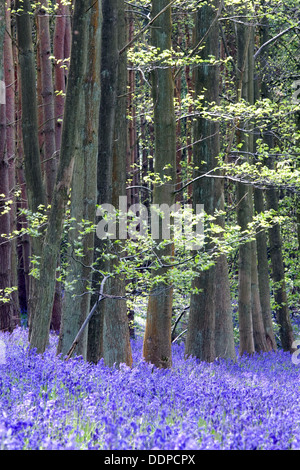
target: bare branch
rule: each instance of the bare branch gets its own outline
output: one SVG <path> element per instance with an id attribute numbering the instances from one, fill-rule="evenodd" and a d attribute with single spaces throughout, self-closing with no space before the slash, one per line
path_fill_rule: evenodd
<path id="1" fill-rule="evenodd" d="M 105 297 L 103 293 L 105 283 L 110 276 L 111 275 L 106 275 L 108 276 L 104 276 L 100 286 L 100 291 L 99 296 L 97 300 L 91 310 L 81 327 L 72 344 L 67 354 L 66 359 L 66 361 L 70 359 L 82 335 L 84 330 L 88 324 L 96 310 L 99 304 Z"/>
<path id="2" fill-rule="evenodd" d="M 255 61 L 256 60 L 258 56 L 262 51 L 263 49 L 281 37 L 288 32 L 294 29 L 299 26 L 300 22 L 298 22 L 298 23 L 286 29 L 264 43 L 257 51 L 254 56 Z"/>
<path id="3" fill-rule="evenodd" d="M 166 11 L 174 4 L 176 0 L 173 0 L 160 11 L 156 16 L 152 18 L 153 19 L 133 37 L 119 52 L 120 55 L 124 53 L 127 49 L 131 47 L 140 36 L 149 29 L 152 24 Z"/>

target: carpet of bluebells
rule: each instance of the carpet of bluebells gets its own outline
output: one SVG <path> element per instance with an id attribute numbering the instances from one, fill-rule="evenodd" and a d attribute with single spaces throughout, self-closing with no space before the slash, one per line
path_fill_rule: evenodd
<path id="1" fill-rule="evenodd" d="M 1 345 L 5 344 L 5 360 L 0 366 L 0 449 L 51 449 L 156 450 L 239 449 L 300 449 L 300 367 L 292 362 L 290 354 L 281 351 L 240 358 L 236 362 L 221 360 L 210 364 L 184 359 L 184 344 L 174 345 L 173 354 L 173 368 L 169 370 L 158 370 L 141 360 L 142 340 L 138 339 L 132 342 L 134 365 L 132 370 L 124 365 L 119 370 L 105 367 L 103 363 L 92 365 L 85 362 L 79 357 L 66 361 L 56 356 L 56 337 L 51 335 L 49 348 L 43 358 L 29 349 L 26 330 L 19 328 L 11 334 L 0 334 Z"/>

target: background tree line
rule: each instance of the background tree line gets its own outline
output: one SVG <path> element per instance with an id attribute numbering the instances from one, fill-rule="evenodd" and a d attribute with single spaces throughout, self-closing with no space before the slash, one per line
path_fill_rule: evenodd
<path id="1" fill-rule="evenodd" d="M 58 352 L 67 357 L 75 352 L 95 363 L 102 357 L 107 365 L 131 363 L 130 335 L 133 330 L 129 320 L 140 301 L 146 309 L 143 356 L 157 367 L 170 367 L 172 363 L 171 344 L 184 317 L 186 330 L 182 326 L 186 354 L 209 362 L 219 357 L 236 359 L 235 342 L 238 336 L 239 354 L 273 350 L 279 346 L 292 352 L 295 330 L 291 324 L 299 311 L 299 254 L 300 232 L 299 185 L 299 104 L 297 88 L 299 84 L 299 2 L 256 1 L 252 2 L 154 0 L 148 1 L 99 0 L 40 2 L 2 0 L 0 15 L 0 79 L 5 82 L 5 104 L 1 104 L 0 135 L 0 291 L 0 329 L 11 332 L 26 317 L 31 347 L 42 353 L 47 346 L 50 329 L 59 332 Z M 204 237 L 202 249 L 192 250 L 171 229 L 171 240 L 154 240 L 140 229 L 135 238 L 122 239 L 118 225 L 119 239 L 101 239 L 95 234 L 101 205 L 110 204 L 118 208 L 119 196 L 127 196 L 128 206 L 142 204 L 147 208 L 154 204 L 204 205 Z M 134 214 L 129 214 L 129 221 L 135 226 Z"/>

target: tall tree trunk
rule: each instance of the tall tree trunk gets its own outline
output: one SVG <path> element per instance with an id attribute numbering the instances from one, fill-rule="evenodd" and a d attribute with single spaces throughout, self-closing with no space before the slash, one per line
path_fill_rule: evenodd
<path id="1" fill-rule="evenodd" d="M 27 197 L 29 210 L 36 213 L 41 205 L 45 205 L 46 201 L 42 177 L 38 136 L 37 102 L 36 93 L 36 76 L 33 44 L 32 39 L 31 5 L 29 0 L 16 0 L 16 9 L 20 11 L 16 18 L 21 84 L 22 108 L 22 131 L 26 188 Z M 29 311 L 29 334 L 30 336 L 34 312 L 34 308 L 36 301 L 36 279 L 31 276 L 29 283 L 28 307 Z M 41 239 L 32 237 L 30 241 L 31 251 L 31 256 L 41 256 Z"/>
<path id="2" fill-rule="evenodd" d="M 119 195 L 125 195 L 126 162 L 127 142 L 126 108 L 127 70 L 126 55 L 119 57 L 119 51 L 126 42 L 126 32 L 124 2 L 115 0 L 102 0 L 103 21 L 102 36 L 101 78 L 101 96 L 99 124 L 98 173 L 98 200 L 100 205 L 108 203 L 118 207 Z M 88 360 L 97 363 L 102 356 L 106 365 L 111 366 L 125 363 L 130 366 L 132 362 L 126 304 L 124 299 L 106 298 L 99 304 L 96 312 L 89 325 L 88 340 Z M 101 254 L 110 249 L 110 240 L 95 239 L 98 272 L 108 272 L 113 274 L 115 261 L 105 259 Z M 105 294 L 120 297 L 124 296 L 125 287 L 122 279 L 111 277 L 106 282 L 104 289 Z M 99 273 L 94 277 L 94 288 L 99 288 L 102 279 Z M 92 302 L 100 295 L 96 292 Z"/>
<path id="3" fill-rule="evenodd" d="M 54 76 L 55 98 L 55 129 L 56 151 L 58 155 L 61 145 L 62 122 L 63 118 L 65 98 L 67 70 L 69 66 L 70 48 L 70 39 L 71 35 L 69 6 L 61 0 L 58 0 L 58 7 L 56 12 L 57 16 L 56 15 L 53 43 L 53 51 L 55 59 L 54 66 Z"/>
<path id="4" fill-rule="evenodd" d="M 270 280 L 267 250 L 267 237 L 265 231 L 259 230 L 256 236 L 257 254 L 258 263 L 257 267 L 258 271 L 258 277 L 260 300 L 262 312 L 262 316 L 268 349 L 276 351 L 277 347 L 272 320 L 271 311 L 270 294 Z M 264 212 L 265 208 L 263 192 L 261 189 L 255 188 L 254 191 L 254 201 L 255 209 L 258 214 Z"/>
<path id="5" fill-rule="evenodd" d="M 103 18 L 100 74 L 101 78 L 101 95 L 99 117 L 98 146 L 97 189 L 97 203 L 100 205 L 108 203 L 112 204 L 112 183 L 113 161 L 112 157 L 116 109 L 117 93 L 118 61 L 119 60 L 118 43 L 118 4 L 117 0 L 110 1 L 106 0 L 102 0 L 102 14 Z M 103 338 L 104 300 L 99 304 L 89 324 L 88 337 L 88 346 L 87 357 L 89 362 L 97 363 L 103 355 Z M 98 271 L 93 274 L 93 284 L 95 292 L 92 297 L 92 304 L 95 304 L 99 295 L 98 290 L 103 279 L 100 272 L 110 272 L 110 265 L 109 260 L 103 258 L 103 254 L 109 247 L 110 242 L 106 240 L 102 240 L 97 236 L 95 239 L 95 255 Z M 104 287 L 107 293 L 107 283 Z"/>
<path id="6" fill-rule="evenodd" d="M 166 204 L 170 207 L 175 203 L 174 192 L 176 180 L 176 128 L 174 104 L 174 84 L 171 68 L 158 68 L 152 72 L 152 90 L 154 109 L 155 162 L 154 172 L 163 180 L 165 173 L 170 177 L 168 184 L 154 185 L 153 204 Z M 151 290 L 148 302 L 146 325 L 143 348 L 144 359 L 158 367 L 166 368 L 172 365 L 171 340 L 171 325 L 173 294 L 172 286 L 167 282 L 162 282 Z M 170 50 L 172 46 L 172 29 L 171 6 L 153 23 L 151 33 L 152 45 L 161 51 Z M 169 4 L 169 0 L 152 0 L 152 16 L 154 17 Z M 163 249 L 157 250 L 158 257 L 173 257 L 174 247 L 172 241 Z M 167 274 L 164 267 L 155 273 L 161 275 Z M 164 169 L 169 166 L 168 170 Z"/>
<path id="7" fill-rule="evenodd" d="M 258 276 L 257 257 L 257 247 L 256 240 L 251 241 L 251 305 L 252 317 L 253 331 L 254 347 L 257 352 L 262 352 L 268 350 L 262 315 L 262 310 L 260 300 Z M 248 55 L 248 102 L 253 105 L 255 101 L 255 80 L 254 57 L 254 26 L 250 26 L 249 54 Z M 254 154 L 254 148 L 255 144 L 253 131 L 250 131 L 248 138 L 248 150 L 250 154 Z M 253 213 L 254 209 L 253 204 L 253 188 L 251 188 L 251 200 L 249 201 L 251 205 L 251 220 L 253 217 Z"/>
<path id="8" fill-rule="evenodd" d="M 49 218 L 40 264 L 40 271 L 38 283 L 37 301 L 35 305 L 34 318 L 30 343 L 31 348 L 36 348 L 38 353 L 43 353 L 48 343 L 50 325 L 55 289 L 57 261 L 60 249 L 64 218 L 68 200 L 73 173 L 74 163 L 80 130 L 78 127 L 80 106 L 80 94 L 83 84 L 83 76 L 87 52 L 87 11 L 91 5 L 89 0 L 81 1 L 75 1 L 72 35 L 72 45 L 70 69 L 69 73 L 63 124 L 61 153 Z"/>
<path id="9" fill-rule="evenodd" d="M 16 229 L 16 198 L 15 194 L 16 180 L 16 138 L 15 93 L 16 89 L 13 53 L 13 31 L 11 25 L 11 0 L 6 0 L 6 32 L 4 40 L 4 71 L 5 83 L 7 84 L 6 91 L 6 145 L 7 159 L 9 167 L 9 196 L 13 203 L 10 210 L 10 234 Z M 17 251 L 17 244 L 16 240 L 11 240 L 11 286 L 18 286 L 17 267 L 18 262 Z M 20 308 L 18 294 L 17 290 L 11 294 L 12 304 L 12 309 L 13 327 L 20 323 Z"/>
<path id="10" fill-rule="evenodd" d="M 251 257 L 252 255 L 251 264 L 251 305 L 252 313 L 253 333 L 253 337 L 254 341 L 255 351 L 260 352 L 264 352 L 270 349 L 267 342 L 267 337 L 265 331 L 262 313 L 262 309 L 260 299 L 259 284 L 257 262 L 257 247 L 256 240 L 251 242 Z"/>
<path id="11" fill-rule="evenodd" d="M 0 5 L 0 95 L 0 230 L 1 234 L 10 234 L 10 213 L 5 204 L 9 199 L 9 166 L 7 150 L 7 131 L 6 108 L 6 87 L 4 69 L 4 41 L 6 25 L 5 18 L 5 2 L 1 0 Z M 5 289 L 11 287 L 11 245 L 9 241 L 2 238 L 0 245 L 0 296 L 4 299 L 0 301 L 0 330 L 5 331 L 12 331 L 12 306 L 10 300 L 10 296 L 5 295 Z"/>
<path id="12" fill-rule="evenodd" d="M 271 313 L 270 292 L 270 282 L 269 267 L 267 249 L 267 236 L 265 231 L 258 229 L 256 236 L 257 266 L 258 278 L 259 293 L 262 317 L 268 350 L 277 350 L 277 348 Z M 259 214 L 263 213 L 265 209 L 264 194 L 262 190 L 258 188 L 254 188 L 253 192 L 255 213 Z M 260 83 L 256 79 L 255 88 L 255 99 L 266 98 L 269 94 L 267 85 L 263 79 Z M 265 17 L 262 22 L 261 31 L 261 43 L 264 44 L 268 39 L 268 19 Z M 267 65 L 268 59 L 268 51 L 266 50 L 260 55 L 260 66 L 263 71 Z M 255 150 L 256 143 L 254 139 L 254 152 Z M 252 262 L 256 262 L 254 257 Z"/>
<path id="13" fill-rule="evenodd" d="M 78 124 L 80 138 L 76 156 L 72 184 L 70 212 L 70 217 L 75 220 L 75 226 L 69 232 L 68 241 L 71 246 L 69 253 L 70 263 L 66 283 L 76 280 L 75 289 L 68 293 L 66 289 L 63 304 L 62 321 L 57 352 L 65 356 L 68 352 L 79 330 L 90 310 L 90 294 L 88 290 L 91 280 L 91 266 L 93 262 L 94 238 L 93 232 L 86 234 L 82 239 L 82 249 L 83 255 L 80 259 L 72 258 L 75 244 L 82 229 L 79 224 L 82 220 L 89 221 L 92 225 L 95 221 L 96 211 L 98 127 L 100 96 L 100 75 L 101 37 L 101 3 L 96 1 L 87 13 L 89 55 L 84 76 L 83 91 L 81 98 L 80 117 Z M 77 346 L 76 353 L 86 359 L 87 351 L 87 328 Z"/>
<path id="14" fill-rule="evenodd" d="M 194 356 L 204 361 L 211 362 L 216 358 L 215 347 L 215 305 L 216 283 L 216 266 L 214 265 L 198 274 L 192 284 L 192 288 L 200 291 L 191 294 L 191 298 L 185 356 Z M 194 165 L 198 168 L 195 172 L 195 177 L 201 176 L 215 168 L 217 164 L 217 157 L 220 149 L 219 136 L 219 124 L 200 117 L 195 124 L 194 131 L 194 142 L 202 141 L 194 146 Z M 212 4 L 201 7 L 197 13 L 196 22 L 196 44 L 206 35 L 205 47 L 201 52 L 202 58 L 208 60 L 211 55 L 218 59 L 219 55 L 219 44 L 218 23 L 214 21 L 219 4 L 218 0 Z M 204 93 L 205 103 L 219 102 L 219 66 L 203 63 L 195 70 L 195 92 L 196 96 Z M 220 184 L 213 178 L 206 177 L 197 180 L 193 185 L 193 204 L 203 204 L 205 213 L 213 216 L 216 208 L 216 186 Z M 207 240 L 204 246 L 204 250 L 211 248 L 211 243 Z"/>
<path id="15" fill-rule="evenodd" d="M 269 229 L 269 244 L 273 282 L 275 283 L 274 293 L 275 301 L 277 306 L 276 313 L 276 319 L 280 327 L 280 337 L 283 350 L 292 351 L 293 335 L 292 326 L 290 320 L 290 315 L 288 307 L 285 283 L 284 267 L 282 253 L 282 244 L 280 227 L 278 224 Z M 275 187 L 266 191 L 266 203 L 267 209 L 271 209 L 278 210 L 278 197 Z M 261 39 L 263 44 L 270 40 L 269 23 L 267 17 L 264 17 L 261 35 Z M 272 132 L 267 129 L 264 135 L 264 141 L 268 145 L 270 152 L 274 145 L 274 140 Z M 260 92 L 263 98 L 269 98 L 271 93 L 267 83 L 263 79 Z M 258 212 L 262 211 L 264 206 L 262 194 L 259 194 L 257 189 L 256 198 L 257 208 Z M 267 304 L 268 313 L 267 320 L 264 320 L 268 327 L 265 327 L 266 332 L 270 331 L 272 322 L 271 315 L 271 307 Z M 268 60 L 268 47 L 261 55 L 261 65 L 265 67 Z M 264 253 L 260 253 L 259 260 L 261 264 L 264 260 L 265 271 L 267 271 L 266 249 Z M 265 288 L 269 302 L 269 293 L 270 289 L 265 277 Z M 276 343 L 272 327 L 272 335 L 271 337 L 272 343 Z M 271 158 L 270 161 L 266 161 L 267 165 L 272 168 Z M 266 299 L 261 304 L 265 305 Z M 262 263 L 260 269 L 264 269 Z M 263 243 L 267 244 L 266 239 Z M 266 238 L 265 234 L 262 235 Z"/>
<path id="16" fill-rule="evenodd" d="M 137 111 L 135 104 L 135 99 L 136 71 L 131 68 L 128 73 L 128 85 L 129 89 L 128 100 L 128 105 L 130 116 L 128 124 L 128 145 L 127 168 L 127 173 L 130 178 L 132 188 L 127 191 L 128 203 L 128 208 L 132 205 L 139 202 L 139 189 L 135 186 L 138 186 L 139 182 L 138 166 L 135 165 L 138 163 L 138 151 L 137 128 L 137 119 L 136 115 Z M 129 42 L 134 36 L 134 22 L 133 11 L 131 8 L 129 15 L 129 23 L 128 28 L 129 32 L 128 37 Z"/>
<path id="17" fill-rule="evenodd" d="M 24 173 L 24 154 L 22 136 L 22 124 L 21 120 L 22 112 L 21 87 L 20 72 L 20 66 L 18 63 L 18 56 L 17 47 L 13 49 L 14 55 L 14 61 L 16 65 L 16 89 L 17 93 L 16 108 L 16 140 L 19 144 L 16 147 L 16 161 L 17 165 L 16 170 L 16 179 L 18 186 L 20 189 L 20 195 L 17 200 L 17 209 L 28 209 L 28 203 L 26 195 L 26 185 Z M 30 242 L 28 234 L 24 234 L 18 238 L 17 243 L 18 257 L 19 261 L 18 270 L 18 286 L 20 307 L 22 312 L 27 314 L 27 323 L 28 325 L 30 312 L 29 308 L 30 286 Z M 17 228 L 19 231 L 21 227 L 27 227 L 26 216 L 21 214 L 17 220 Z"/>
<path id="18" fill-rule="evenodd" d="M 36 87 L 36 76 L 34 55 L 32 39 L 31 5 L 29 0 L 16 0 L 16 8 L 20 11 L 16 18 L 21 78 L 22 108 L 22 125 L 23 141 L 25 161 L 25 175 L 29 210 L 36 212 L 41 204 L 45 204 L 45 194 L 43 186 L 38 138 L 37 110 Z"/>
<path id="19" fill-rule="evenodd" d="M 55 182 L 58 162 L 56 147 L 55 102 L 52 61 L 50 60 L 51 54 L 51 42 L 49 18 L 47 11 L 49 4 L 49 0 L 42 0 L 37 16 L 38 58 L 40 65 L 40 73 L 37 74 L 40 81 L 40 105 L 41 115 L 39 125 L 42 136 L 42 143 L 43 147 L 42 158 L 42 168 L 47 199 L 47 203 L 51 204 Z M 55 331 L 59 331 L 61 314 L 61 287 L 58 282 L 56 285 L 52 316 L 51 326 Z M 61 73 L 65 74 L 64 68 Z M 65 99 L 59 95 L 59 98 Z"/>
<path id="20" fill-rule="evenodd" d="M 240 355 L 245 353 L 252 354 L 253 348 L 257 351 L 268 351 L 262 315 L 258 282 L 257 259 L 257 254 L 256 241 L 248 242 L 240 245 L 239 254 L 239 316 L 240 338 Z M 237 37 L 238 49 L 238 68 L 239 72 L 238 77 L 238 97 L 243 99 L 249 103 L 254 104 L 255 97 L 254 76 L 254 25 L 245 23 L 238 26 L 238 33 Z M 237 218 L 242 231 L 246 231 L 253 217 L 253 191 L 251 186 L 238 183 L 238 201 Z M 244 122 L 242 125 L 246 130 L 238 132 L 238 141 L 243 144 L 242 149 L 245 153 L 244 158 L 246 162 L 254 151 L 254 138 L 252 132 L 247 133 L 248 124 Z"/>
<path id="21" fill-rule="evenodd" d="M 293 351 L 292 345 L 294 338 L 287 298 L 285 279 L 284 264 L 282 254 L 282 244 L 281 231 L 278 223 L 269 229 L 269 236 L 270 254 L 272 270 L 272 276 L 274 284 L 274 295 L 276 306 L 276 319 L 280 329 L 280 337 L 282 348 L 286 351 Z M 266 192 L 267 207 L 278 212 L 278 196 L 275 188 L 269 188 Z"/>
<path id="22" fill-rule="evenodd" d="M 245 353 L 250 354 L 254 353 L 254 345 L 252 315 L 251 292 L 251 278 L 252 248 L 251 243 L 247 242 L 240 245 L 239 250 L 239 273 L 238 296 L 239 324 L 239 330 L 240 338 L 239 351 L 240 355 Z M 244 24 L 237 25 L 237 47 L 238 87 L 238 99 L 242 98 L 248 101 L 249 95 L 248 83 L 251 78 L 249 75 L 249 49 L 250 39 L 252 32 L 252 26 L 248 26 Z M 238 202 L 237 209 L 237 221 L 242 231 L 246 231 L 251 220 L 252 212 L 251 208 L 252 198 L 252 192 L 251 187 L 239 182 L 237 185 L 237 198 Z M 249 141 L 246 134 L 239 132 L 237 138 L 239 143 L 243 143 L 243 148 L 246 156 L 249 149 Z"/>
<path id="23" fill-rule="evenodd" d="M 70 61 L 71 45 L 71 15 L 69 5 L 59 0 L 58 1 L 58 6 L 54 32 L 53 45 L 53 50 L 55 59 L 54 64 L 54 81 L 55 95 L 54 102 L 55 124 L 55 138 L 56 148 L 55 157 L 58 166 L 61 144 L 62 126 L 64 110 L 67 79 Z M 60 327 L 62 304 L 62 285 L 58 281 L 56 284 L 54 302 L 52 315 L 51 326 L 55 331 L 58 331 Z"/>
<path id="24" fill-rule="evenodd" d="M 102 355 L 105 363 L 109 366 L 118 365 L 125 362 L 128 366 L 132 366 L 132 358 L 126 300 L 121 298 L 125 296 L 125 282 L 122 276 L 109 278 L 107 285 L 110 294 L 116 297 L 120 297 L 119 299 L 107 298 L 103 303 L 103 320 Z M 125 52 L 119 57 L 118 72 L 117 105 L 115 119 L 113 153 L 112 186 L 112 205 L 118 208 L 119 196 L 126 196 L 126 165 L 127 143 L 127 120 L 126 116 L 127 106 L 126 91 L 127 93 L 127 58 Z M 125 14 L 125 2 L 119 0 L 118 5 L 118 49 L 121 50 L 127 41 Z M 112 272 L 117 268 L 118 260 L 111 261 L 110 271 Z M 121 252 L 122 246 L 118 244 L 115 249 L 117 255 Z"/>
<path id="25" fill-rule="evenodd" d="M 221 255 L 216 262 L 215 273 L 215 356 L 218 358 L 226 358 L 236 361 L 236 356 L 234 340 L 232 314 L 232 306 L 227 262 L 226 255 Z"/>
<path id="26" fill-rule="evenodd" d="M 49 22 L 49 16 L 47 13 L 47 9 L 49 5 L 49 0 L 42 0 L 38 15 L 38 25 L 40 48 L 41 78 L 42 110 L 43 108 L 43 122 L 42 126 L 44 138 L 44 160 L 45 158 L 44 169 L 45 187 L 47 195 L 47 201 L 50 205 L 52 197 L 55 181 L 57 168 L 55 154 L 56 147 L 55 142 L 55 125 L 54 102 L 53 74 L 52 67 L 52 63 L 50 59 L 51 55 L 51 42 Z"/>

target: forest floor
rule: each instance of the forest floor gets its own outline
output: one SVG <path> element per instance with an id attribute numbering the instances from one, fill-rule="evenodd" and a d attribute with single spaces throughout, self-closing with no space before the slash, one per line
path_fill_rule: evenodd
<path id="1" fill-rule="evenodd" d="M 1 361 L 0 366 L 0 448 L 14 450 L 39 449 L 162 450 L 233 449 L 238 450 L 267 449 L 300 449 L 300 367 L 289 353 L 281 351 L 239 358 L 236 362 L 220 360 L 210 364 L 184 358 L 184 344 L 173 344 L 173 367 L 168 370 L 157 370 L 142 360 L 142 339 L 131 340 L 134 363 L 132 369 L 122 365 L 120 370 L 108 368 L 101 362 L 96 365 L 87 364 L 80 356 L 65 362 L 56 356 L 57 336 L 51 335 L 49 347 L 43 358 L 29 349 L 26 329 L 17 328 L 12 334 L 0 334 Z"/>

